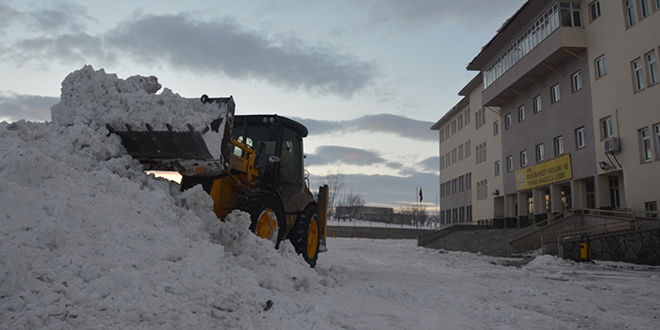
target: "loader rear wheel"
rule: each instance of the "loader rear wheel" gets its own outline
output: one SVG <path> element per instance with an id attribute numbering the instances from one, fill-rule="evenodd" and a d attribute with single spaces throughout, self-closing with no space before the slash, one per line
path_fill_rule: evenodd
<path id="1" fill-rule="evenodd" d="M 311 267 L 315 267 L 318 257 L 321 236 L 322 236 L 317 206 L 308 206 L 299 217 L 295 223 L 289 235 L 291 241 L 297 253 L 302 255 L 304 259 Z"/>
<path id="2" fill-rule="evenodd" d="M 286 227 L 286 221 L 283 207 L 278 196 L 270 191 L 258 189 L 248 191 L 240 196 L 234 205 L 234 209 L 238 209 L 250 214 L 251 221 L 250 230 L 259 237 L 270 240 L 278 249 L 280 241 L 284 238 Z"/>

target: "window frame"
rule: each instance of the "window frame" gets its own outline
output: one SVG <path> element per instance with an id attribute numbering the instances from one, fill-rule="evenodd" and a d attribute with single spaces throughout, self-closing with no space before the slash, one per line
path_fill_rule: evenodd
<path id="1" fill-rule="evenodd" d="M 597 1 L 594 1 L 589 4 L 590 22 L 592 22 L 601 16 L 601 12 L 600 7 L 599 0 L 595 0 Z"/>
<path id="2" fill-rule="evenodd" d="M 642 163 L 648 163 L 653 161 L 653 150 L 652 146 L 650 129 L 647 126 L 639 130 L 640 146 L 640 157 Z"/>
<path id="3" fill-rule="evenodd" d="M 606 59 L 604 55 L 601 56 L 595 59 L 595 67 L 596 79 L 598 79 L 606 75 L 607 73 L 607 66 Z"/>
<path id="4" fill-rule="evenodd" d="M 637 24 L 635 8 L 634 1 L 632 0 L 625 0 L 624 3 L 625 12 L 626 20 L 627 27 L 629 28 Z"/>
<path id="5" fill-rule="evenodd" d="M 493 122 L 493 134 L 494 132 L 493 136 L 495 136 L 499 135 L 499 120 L 497 120 Z"/>
<path id="6" fill-rule="evenodd" d="M 647 17 L 651 14 L 651 7 L 648 1 L 649 0 L 638 0 L 640 17 L 640 20 L 642 20 Z"/>
<path id="7" fill-rule="evenodd" d="M 529 164 L 529 162 L 527 156 L 527 150 L 522 150 L 520 153 L 520 164 L 521 168 L 524 168 L 528 166 Z"/>
<path id="8" fill-rule="evenodd" d="M 525 113 L 525 107 L 526 106 L 522 105 L 518 107 L 518 118 L 519 122 L 523 122 L 526 118 Z"/>
<path id="9" fill-rule="evenodd" d="M 544 144 L 542 143 L 536 145 L 536 157 L 537 163 L 540 163 L 544 161 L 545 160 L 544 149 Z"/>
<path id="10" fill-rule="evenodd" d="M 496 177 L 500 175 L 501 173 L 501 164 L 499 160 L 494 162 L 494 176 Z"/>
<path id="11" fill-rule="evenodd" d="M 533 110 L 535 114 L 541 112 L 542 110 L 542 104 L 541 95 L 538 95 L 533 98 Z"/>
<path id="12" fill-rule="evenodd" d="M 572 87 L 572 92 L 574 92 L 574 93 L 581 90 L 583 86 L 582 82 L 581 71 L 582 70 L 578 70 L 578 71 L 574 73 L 571 75 Z"/>
<path id="13" fill-rule="evenodd" d="M 555 156 L 558 156 L 564 154 L 565 151 L 564 144 L 563 136 L 560 135 L 560 136 L 554 138 L 553 141 L 555 152 Z"/>
<path id="14" fill-rule="evenodd" d="M 654 132 L 655 136 L 656 154 L 656 159 L 659 160 L 660 160 L 660 123 L 653 125 Z"/>
<path id="15" fill-rule="evenodd" d="M 601 135 L 601 141 L 613 136 L 614 135 L 611 116 L 609 116 L 604 118 L 600 120 Z"/>
<path id="16" fill-rule="evenodd" d="M 646 80 L 644 72 L 644 67 L 642 58 L 637 58 L 631 62 L 631 65 L 633 77 L 633 82 L 634 92 L 638 92 L 644 90 L 646 87 Z"/>
<path id="17" fill-rule="evenodd" d="M 587 146 L 586 141 L 586 129 L 584 126 L 579 128 L 575 130 L 576 138 L 576 149 L 581 149 L 586 147 Z"/>
<path id="18" fill-rule="evenodd" d="M 512 126 L 512 120 L 511 113 L 509 113 L 505 115 L 505 129 L 507 130 L 511 128 Z"/>
<path id="19" fill-rule="evenodd" d="M 551 104 L 553 104 L 558 103 L 561 99 L 560 87 L 558 83 L 557 83 L 550 88 L 551 96 Z"/>
<path id="20" fill-rule="evenodd" d="M 507 159 L 507 172 L 512 172 L 513 170 L 513 157 L 511 156 L 507 156 L 506 161 Z"/>
<path id="21" fill-rule="evenodd" d="M 660 78 L 658 70 L 658 64 L 657 55 L 654 49 L 645 55 L 647 69 L 649 87 L 650 86 L 654 85 L 660 82 Z M 651 60 L 650 57 L 652 56 L 654 57 Z"/>

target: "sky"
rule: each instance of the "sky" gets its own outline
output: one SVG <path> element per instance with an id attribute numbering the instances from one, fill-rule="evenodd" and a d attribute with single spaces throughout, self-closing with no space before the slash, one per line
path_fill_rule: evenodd
<path id="1" fill-rule="evenodd" d="M 457 94 L 477 73 L 464 69 L 502 24 L 526 1 L 522 0 L 410 1 L 386 0 L 347 1 L 304 1 L 300 0 L 268 1 L 115 1 L 111 2 L 67 1 L 0 1 L 0 121 L 50 121 L 50 106 L 58 102 L 61 81 L 70 73 L 88 64 L 125 78 L 135 75 L 156 76 L 161 84 L 184 97 L 215 96 L 234 96 L 237 114 L 275 113 L 298 120 L 309 128 L 310 133 L 305 142 L 306 164 L 313 187 L 326 174 L 339 172 L 345 175 L 344 191 L 352 190 L 363 196 L 367 205 L 393 207 L 410 205 L 415 202 L 418 187 L 423 187 L 424 205 L 431 210 L 437 206 L 439 160 L 437 132 L 429 128 L 461 99 Z"/>

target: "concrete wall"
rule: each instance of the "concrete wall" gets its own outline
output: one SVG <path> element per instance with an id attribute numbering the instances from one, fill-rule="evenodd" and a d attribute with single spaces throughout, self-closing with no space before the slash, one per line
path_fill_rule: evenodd
<path id="1" fill-rule="evenodd" d="M 429 230 L 414 229 L 394 228 L 370 227 L 333 226 L 327 226 L 327 237 L 346 237 L 363 238 L 386 239 L 416 239 L 421 235 L 428 233 Z"/>
<path id="2" fill-rule="evenodd" d="M 660 265 L 660 229 L 627 234 L 615 234 L 611 236 L 597 238 L 589 240 L 590 259 L 599 260 L 619 261 L 639 264 L 656 265 Z M 573 241 L 564 243 L 562 247 L 564 258 L 579 261 L 581 260 L 580 240 Z"/>
<path id="3" fill-rule="evenodd" d="M 452 251 L 462 251 L 474 253 L 480 253 L 495 256 L 508 256 L 507 239 L 507 235 L 514 231 L 511 229 L 494 229 L 488 226 L 462 225 L 452 225 L 425 237 L 421 237 L 418 241 L 418 245 L 430 248 L 447 250 Z"/>

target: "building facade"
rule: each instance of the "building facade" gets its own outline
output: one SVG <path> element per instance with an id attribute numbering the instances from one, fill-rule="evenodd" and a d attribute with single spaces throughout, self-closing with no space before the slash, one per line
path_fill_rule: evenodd
<path id="1" fill-rule="evenodd" d="M 617 0 L 561 1 L 536 0 L 525 3 L 499 30 L 497 34 L 468 65 L 468 70 L 479 70 L 480 84 L 476 87 L 482 101 L 476 108 L 491 110 L 485 112 L 498 114 L 493 123 L 499 122 L 501 134 L 488 137 L 482 143 L 501 146 L 501 152 L 491 161 L 500 162 L 501 197 L 492 197 L 493 216 L 500 214 L 508 218 L 541 220 L 570 208 L 629 209 L 648 216 L 656 216 L 660 195 L 660 94 L 657 58 L 660 48 L 660 0 Z M 489 176 L 487 169 L 472 169 L 472 176 Z M 446 200 L 445 208 L 453 208 L 454 200 Z M 444 171 L 441 165 L 441 192 Z M 441 161 L 444 152 L 441 139 Z M 437 129 L 442 119 L 431 129 Z M 461 139 L 476 139 L 476 135 Z M 450 177 L 458 174 L 449 170 Z M 477 150 L 473 143 L 472 152 Z"/>
<path id="2" fill-rule="evenodd" d="M 440 224 L 490 219 L 503 216 L 503 201 L 500 195 L 501 188 L 500 163 L 499 156 L 501 152 L 499 140 L 492 138 L 500 134 L 498 108 L 485 109 L 481 104 L 482 78 L 480 73 L 458 93 L 463 97 L 459 103 L 430 128 L 439 132 L 440 173 Z"/>

